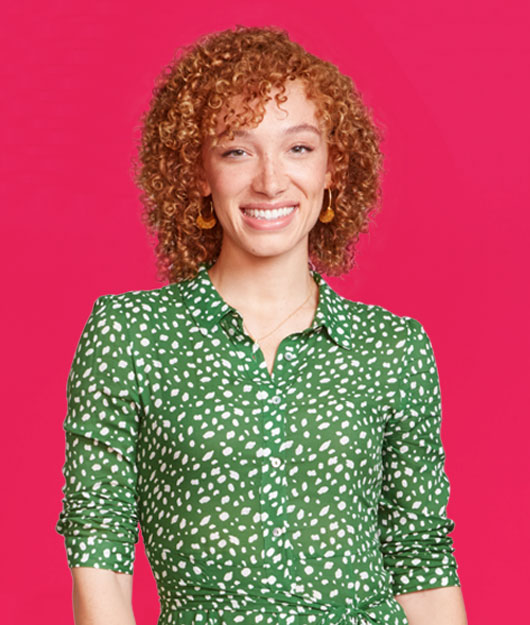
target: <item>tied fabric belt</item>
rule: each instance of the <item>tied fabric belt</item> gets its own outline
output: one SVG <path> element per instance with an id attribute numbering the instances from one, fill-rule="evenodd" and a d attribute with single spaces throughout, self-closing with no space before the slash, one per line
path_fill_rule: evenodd
<path id="1" fill-rule="evenodd" d="M 260 610 L 255 606 L 242 606 L 238 601 L 238 605 L 215 605 L 215 601 L 209 600 L 210 605 L 205 609 L 203 603 L 191 600 L 181 601 L 170 593 L 159 593 L 160 601 L 164 612 L 171 612 L 176 611 L 180 613 L 177 622 L 180 623 L 182 618 L 183 625 L 195 625 L 199 622 L 195 620 L 198 613 L 201 613 L 201 624 L 208 625 L 221 625 L 223 619 L 220 617 L 220 613 L 236 615 L 248 611 Z M 314 621 L 315 625 L 381 625 L 381 621 L 372 616 L 367 610 L 357 606 L 348 605 L 342 606 L 328 604 L 325 609 L 321 609 L 321 617 Z M 299 617 L 304 618 L 303 614 L 299 613 Z"/>
<path id="2" fill-rule="evenodd" d="M 327 613 L 322 622 L 321 625 L 380 625 L 364 610 L 350 606 L 343 606 L 335 609 Z"/>
<path id="3" fill-rule="evenodd" d="M 185 610 L 181 612 L 177 609 L 178 613 L 176 622 L 185 625 L 205 625 L 222 625 L 226 621 L 231 623 L 235 622 L 233 617 L 239 614 L 239 622 L 247 622 L 244 617 L 245 610 L 236 610 L 226 607 L 222 609 L 213 609 Z M 321 618 L 315 621 L 315 625 L 381 625 L 381 621 L 376 620 L 364 610 L 350 606 L 336 607 L 323 613 Z M 305 621 L 303 614 L 299 614 L 300 622 Z M 283 618 L 275 620 L 277 622 L 286 622 Z M 171 608 L 167 612 L 174 612 Z M 226 619 L 229 613 L 231 617 Z M 163 614 L 167 610 L 163 609 Z M 166 623 L 166 619 L 162 622 Z"/>

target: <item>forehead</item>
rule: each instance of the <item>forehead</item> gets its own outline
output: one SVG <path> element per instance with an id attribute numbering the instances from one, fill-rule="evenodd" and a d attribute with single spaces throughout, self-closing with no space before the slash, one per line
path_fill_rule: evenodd
<path id="1" fill-rule="evenodd" d="M 307 129 L 311 126 L 319 127 L 317 105 L 313 100 L 307 97 L 305 86 L 301 80 L 285 83 L 285 92 L 281 93 L 279 89 L 272 89 L 268 95 L 269 99 L 264 106 L 264 118 L 257 126 L 281 125 L 290 126 L 296 126 L 300 129 Z M 223 106 L 217 119 L 216 130 L 218 135 L 223 134 L 227 126 L 232 125 L 231 121 L 241 115 L 244 119 L 248 113 L 249 107 L 253 107 L 253 101 L 246 102 L 244 96 L 234 96 Z M 242 124 L 240 128 L 256 128 L 256 124 Z M 278 103 L 276 99 L 277 95 L 286 100 Z M 256 98 L 254 111 L 256 110 L 258 103 Z"/>

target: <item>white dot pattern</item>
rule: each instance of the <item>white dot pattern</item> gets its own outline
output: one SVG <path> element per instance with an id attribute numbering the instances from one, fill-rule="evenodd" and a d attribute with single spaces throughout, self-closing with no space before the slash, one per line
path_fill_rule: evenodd
<path id="1" fill-rule="evenodd" d="M 431 344 L 422 326 L 413 319 L 392 314 L 380 307 L 350 301 L 336 294 L 317 271 L 310 270 L 319 287 L 319 304 L 311 327 L 283 339 L 270 375 L 262 352 L 243 329 L 241 316 L 219 296 L 203 264 L 195 278 L 149 291 L 136 291 L 97 298 L 77 347 L 67 384 L 66 446 L 64 500 L 56 530 L 64 536 L 69 566 L 88 566 L 132 574 L 139 524 L 162 604 L 158 625 L 310 625 L 407 625 L 405 613 L 393 595 L 436 587 L 460 585 L 451 536 L 455 524 L 446 515 L 449 487 L 441 438 L 441 408 L 437 371 Z"/>

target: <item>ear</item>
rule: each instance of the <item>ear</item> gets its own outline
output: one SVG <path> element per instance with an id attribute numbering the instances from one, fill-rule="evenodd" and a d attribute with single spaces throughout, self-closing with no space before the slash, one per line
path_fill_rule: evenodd
<path id="1" fill-rule="evenodd" d="M 201 191 L 201 194 L 205 197 L 209 196 L 211 193 L 211 188 L 207 181 L 201 178 L 200 180 L 199 178 L 199 187 Z"/>
<path id="2" fill-rule="evenodd" d="M 333 166 L 331 160 L 332 159 L 328 159 L 328 163 L 327 170 L 325 176 L 325 187 L 327 188 L 331 188 L 333 175 Z"/>
<path id="3" fill-rule="evenodd" d="M 197 180 L 200 191 L 203 196 L 206 197 L 211 194 L 211 188 L 207 180 L 206 173 L 201 165 L 199 169 L 197 176 Z"/>
<path id="4" fill-rule="evenodd" d="M 197 181 L 199 189 L 204 198 L 211 195 L 211 187 L 209 183 L 204 161 L 206 154 L 206 150 L 210 140 L 203 141 L 201 149 L 201 153 L 196 172 L 197 176 Z"/>

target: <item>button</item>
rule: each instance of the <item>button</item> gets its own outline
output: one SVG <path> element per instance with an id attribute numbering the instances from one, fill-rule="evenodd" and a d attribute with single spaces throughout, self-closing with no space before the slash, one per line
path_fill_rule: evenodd
<path id="1" fill-rule="evenodd" d="M 282 534 L 283 532 L 283 528 L 280 528 L 278 527 L 273 529 L 273 534 L 274 536 L 278 536 Z"/>
<path id="2" fill-rule="evenodd" d="M 271 459 L 271 463 L 273 467 L 278 467 L 280 466 L 282 462 L 279 458 L 273 457 Z"/>
<path id="3" fill-rule="evenodd" d="M 281 397 L 279 396 L 275 396 L 271 398 L 271 402 L 275 404 L 277 404 L 281 402 Z"/>
<path id="4" fill-rule="evenodd" d="M 286 360 L 293 360 L 295 357 L 294 353 L 289 351 L 285 355 Z"/>

